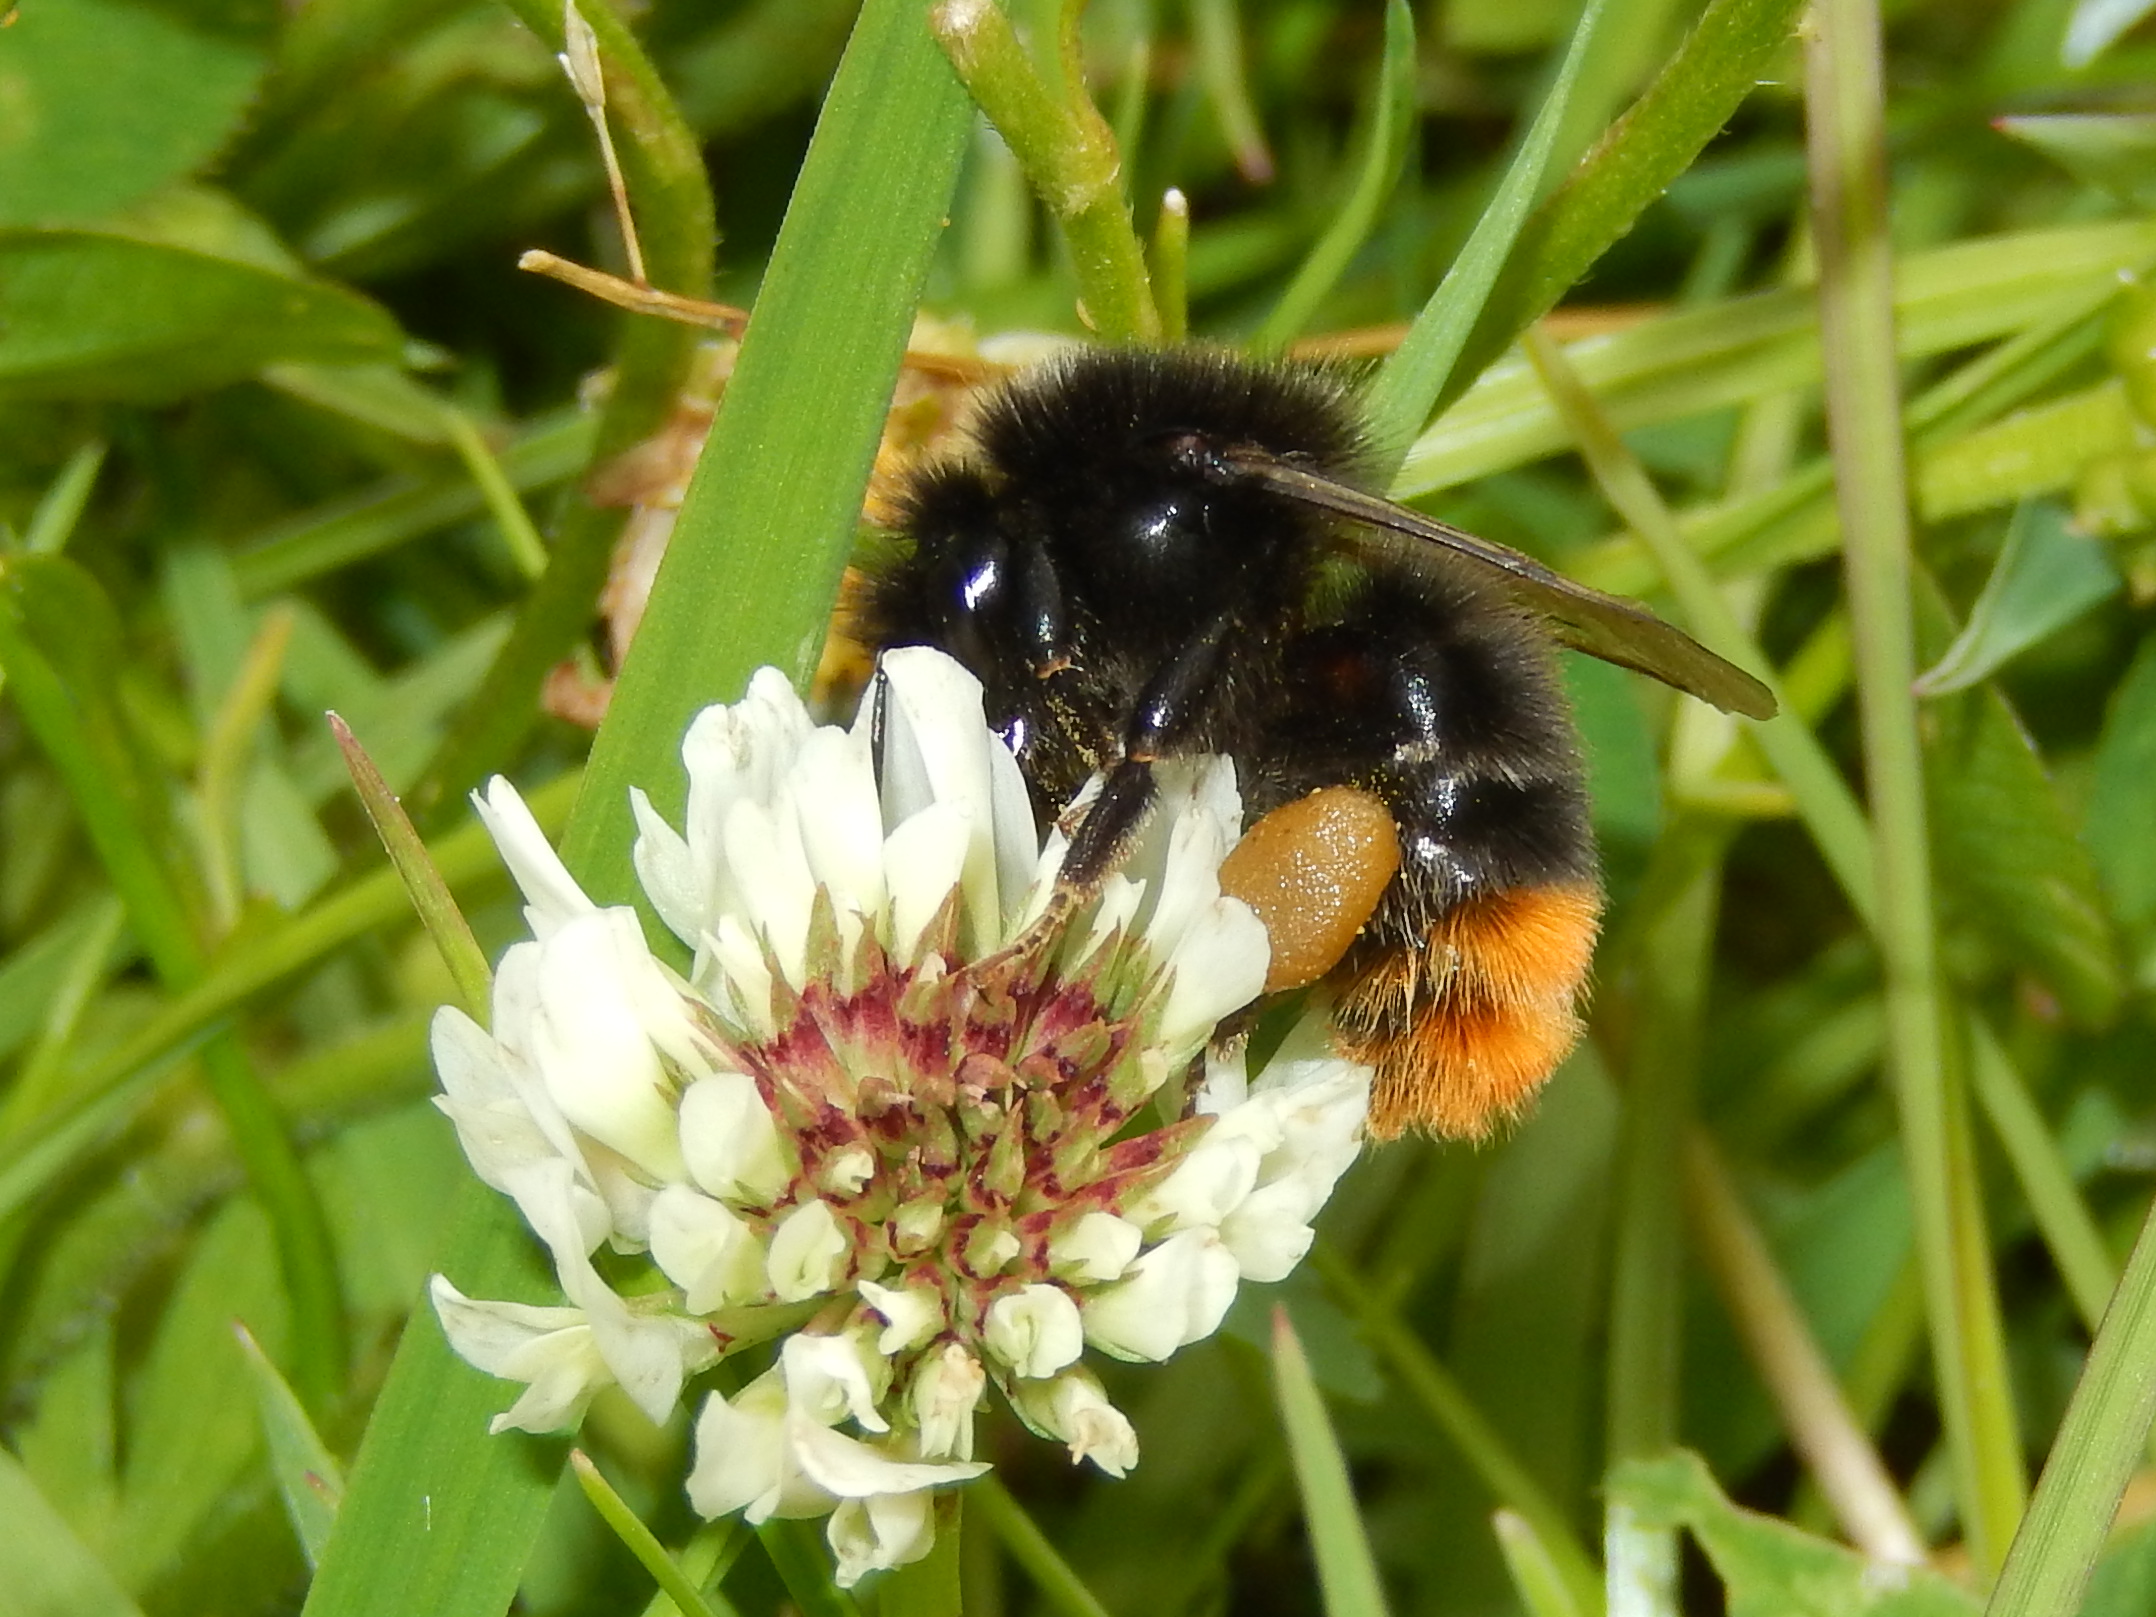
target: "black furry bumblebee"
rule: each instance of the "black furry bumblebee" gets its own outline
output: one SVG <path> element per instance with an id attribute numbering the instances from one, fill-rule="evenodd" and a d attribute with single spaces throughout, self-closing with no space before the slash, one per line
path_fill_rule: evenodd
<path id="1" fill-rule="evenodd" d="M 989 717 L 1015 751 L 1041 811 L 1053 815 L 1096 770 L 1107 779 L 1074 836 L 1065 879 L 1080 888 L 1105 875 L 1150 804 L 1154 761 L 1202 752 L 1232 755 L 1253 828 L 1222 881 L 1257 906 L 1275 940 L 1273 989 L 1325 978 L 1342 1049 L 1376 1068 L 1372 1131 L 1480 1135 L 1519 1108 L 1571 1047 L 1602 900 L 1576 732 L 1554 665 L 1552 639 L 1654 676 L 1727 709 L 1766 717 L 1774 705 L 1764 686 L 1633 603 L 1575 585 L 1530 560 L 1364 491 L 1367 447 L 1351 395 L 1327 373 L 1186 349 L 1086 351 L 1017 376 L 980 404 L 969 454 L 915 472 L 900 501 L 902 550 L 869 582 L 860 628 L 873 647 L 926 643 L 952 655 L 984 682 Z"/>

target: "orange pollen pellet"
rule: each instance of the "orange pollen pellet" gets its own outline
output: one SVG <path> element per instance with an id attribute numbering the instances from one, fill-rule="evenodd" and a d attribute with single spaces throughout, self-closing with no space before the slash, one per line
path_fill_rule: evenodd
<path id="1" fill-rule="evenodd" d="M 1337 964 L 1369 918 L 1401 862 L 1393 815 L 1379 798 L 1362 788 L 1330 785 L 1275 810 L 1252 825 L 1224 861 L 1219 874 L 1222 891 L 1247 903 L 1266 926 L 1271 945 L 1271 961 L 1265 986 L 1267 993 L 1297 988 L 1318 980 Z"/>

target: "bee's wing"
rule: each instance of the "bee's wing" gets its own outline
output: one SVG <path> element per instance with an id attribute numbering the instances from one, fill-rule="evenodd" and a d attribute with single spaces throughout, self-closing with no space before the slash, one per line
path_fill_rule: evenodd
<path id="1" fill-rule="evenodd" d="M 1234 455 L 1235 470 L 1304 503 L 1342 515 L 1373 531 L 1365 548 L 1413 567 L 1422 543 L 1434 544 L 1488 572 L 1492 583 L 1547 622 L 1554 637 L 1567 646 L 1648 675 L 1728 711 L 1757 719 L 1771 718 L 1778 708 L 1766 685 L 1636 603 L 1574 582 L 1515 550 L 1482 539 L 1417 512 L 1268 456 Z"/>

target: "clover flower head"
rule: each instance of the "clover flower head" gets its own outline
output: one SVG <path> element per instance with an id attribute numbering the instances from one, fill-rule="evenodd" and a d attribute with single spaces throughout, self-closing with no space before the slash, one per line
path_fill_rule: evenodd
<path id="1" fill-rule="evenodd" d="M 984 721 L 979 682 L 939 652 L 888 652 L 852 727 L 819 726 L 776 670 L 757 673 L 743 702 L 699 714 L 684 741 L 688 801 L 679 831 L 636 792 L 635 868 L 654 909 L 689 954 L 685 975 L 653 954 L 631 909 L 595 905 L 569 875 L 510 786 L 496 779 L 478 806 L 524 896 L 531 933 L 501 960 L 488 1032 L 454 1008 L 438 1013 L 432 1041 L 447 1113 L 477 1174 L 514 1200 L 550 1254 L 566 1303 L 549 1308 L 471 1299 L 437 1276 L 433 1300 L 452 1345 L 476 1367 L 526 1385 L 495 1429 L 572 1426 L 597 1390 L 616 1384 L 656 1422 L 666 1419 L 691 1379 L 734 1352 L 777 1342 L 769 1367 L 734 1392 L 703 1395 L 688 1497 L 705 1516 L 824 1516 L 842 1585 L 928 1553 L 934 1490 L 981 1474 L 973 1427 L 992 1387 L 1028 1427 L 1116 1477 L 1138 1461 L 1138 1437 L 1085 1362 L 1088 1347 L 1124 1360 L 1159 1360 L 1215 1331 L 1243 1279 L 1280 1280 L 1309 1248 L 1310 1221 L 1359 1148 L 1370 1078 L 1306 1025 L 1254 1081 L 1237 1055 L 1208 1049 L 1219 1021 L 1260 993 L 1269 955 L 1263 926 L 1216 879 L 1241 822 L 1232 764 L 1218 757 L 1162 766 L 1160 804 L 1122 868 L 1076 913 L 1044 923 L 1068 839 L 1038 835 L 1017 763 Z"/>

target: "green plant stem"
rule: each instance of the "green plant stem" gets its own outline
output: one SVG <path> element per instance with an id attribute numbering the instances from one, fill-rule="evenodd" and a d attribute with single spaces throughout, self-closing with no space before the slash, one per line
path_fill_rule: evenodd
<path id="1" fill-rule="evenodd" d="M 454 406 L 445 405 L 442 410 L 444 430 L 494 519 L 511 564 L 527 579 L 536 579 L 544 573 L 548 561 L 545 544 L 503 468 L 468 415 Z"/>
<path id="2" fill-rule="evenodd" d="M 682 1569 L 637 1514 L 582 1450 L 572 1450 L 568 1459 L 581 1491 L 608 1527 L 651 1576 L 683 1617 L 715 1617 L 713 1613 Z"/>
<path id="3" fill-rule="evenodd" d="M 2076 1612 L 2156 1413 L 2156 1208 L 2151 1209 L 2100 1327 L 1986 1611 L 1986 1617 L 2069 1617 Z"/>
<path id="4" fill-rule="evenodd" d="M 1835 463 L 1872 820 L 1889 1053 L 1926 1292 L 1941 1417 L 1954 1459 L 1962 1521 L 1975 1566 L 1986 1579 L 1995 1574 L 2022 1508 L 2024 1487 L 1980 1223 L 1970 1228 L 1973 1165 L 1948 1064 L 1946 1009 L 1938 972 L 1920 747 L 1911 683 L 1915 674 L 1911 606 L 1911 545 L 1894 346 L 1892 249 L 1887 224 L 1879 22 L 1875 0 L 1820 0 L 1806 41 L 1808 154 L 1817 252 L 1829 439 Z"/>
<path id="5" fill-rule="evenodd" d="M 1158 341 L 1163 330 L 1122 183 L 1122 168 L 1112 132 L 1077 81 L 1070 84 L 1068 98 L 1057 95 L 1031 60 L 1007 16 L 989 0 L 944 0 L 933 11 L 930 25 L 965 87 L 1004 140 L 1065 236 L 1078 284 L 1083 315 L 1094 331 L 1109 341 Z"/>
<path id="6" fill-rule="evenodd" d="M 717 243 L 715 207 L 700 144 L 620 10 L 604 0 L 589 0 L 578 9 L 595 36 L 606 81 L 608 120 L 613 128 L 651 284 L 688 297 L 709 297 Z M 564 49 L 563 8 L 551 0 L 503 0 L 508 9 L 554 53 Z"/>
<path id="7" fill-rule="evenodd" d="M 1106 1609 L 1007 1488 L 991 1473 L 968 1485 L 963 1494 L 969 1516 L 976 1516 L 1034 1582 L 1044 1604 L 1065 1617 L 1109 1617 Z"/>
<path id="8" fill-rule="evenodd" d="M 1684 1154 L 1684 1185 L 1692 1230 L 1725 1307 L 1777 1407 L 1791 1441 L 1851 1542 L 1874 1559 L 1906 1565 L 1924 1564 L 1926 1547 L 1884 1464 L 1846 1400 L 1796 1300 L 1705 1130 L 1695 1125 L 1688 1131 Z"/>
<path id="9" fill-rule="evenodd" d="M 1321 1241 L 1308 1258 L 1338 1302 L 1354 1317 L 1360 1330 L 1406 1391 L 1443 1431 L 1497 1502 L 1525 1517 L 1560 1568 L 1576 1605 L 1585 1613 L 1600 1613 L 1604 1606 L 1600 1571 L 1581 1545 L 1567 1517 L 1515 1455 L 1455 1379 L 1389 1304 L 1377 1296 L 1351 1265 Z"/>

